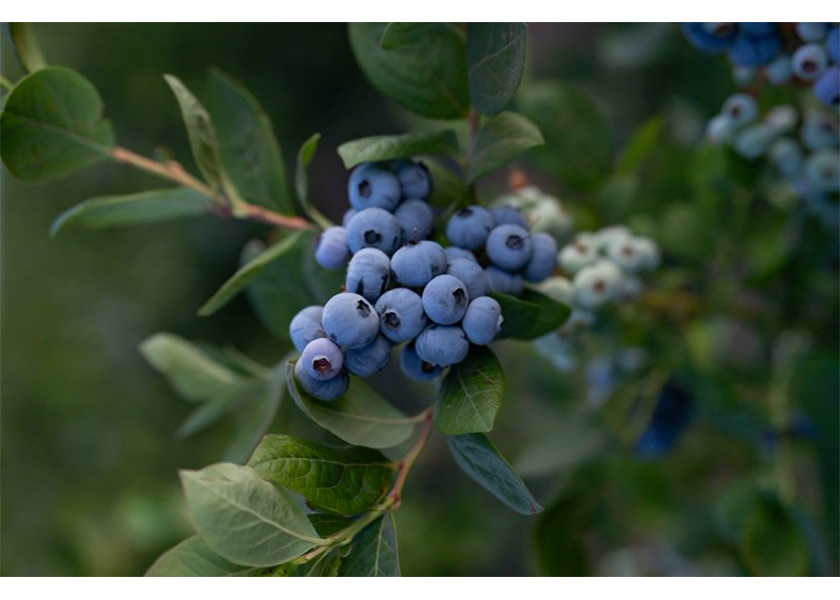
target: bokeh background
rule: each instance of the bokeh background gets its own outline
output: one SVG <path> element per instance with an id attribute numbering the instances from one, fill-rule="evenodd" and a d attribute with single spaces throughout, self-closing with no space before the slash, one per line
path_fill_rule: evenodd
<path id="1" fill-rule="evenodd" d="M 137 352 L 138 344 L 158 330 L 234 347 L 268 365 L 280 359 L 285 349 L 260 326 L 243 295 L 211 318 L 197 318 L 196 310 L 236 268 L 243 243 L 266 232 L 259 226 L 207 218 L 118 230 L 69 230 L 51 239 L 48 228 L 57 215 L 88 196 L 136 192 L 159 183 L 122 165 L 104 164 L 53 184 L 26 185 L 2 170 L 0 353 L 2 503 L 0 507 L 0 575 L 139 575 L 165 549 L 192 533 L 179 490 L 177 471 L 218 461 L 231 431 L 224 422 L 189 440 L 174 434 L 190 410 Z M 739 491 L 775 477 L 778 434 L 752 387 L 773 379 L 772 336 L 723 311 L 684 329 L 647 315 L 640 325 L 664 335 L 691 336 L 689 347 L 721 348 L 730 365 L 711 378 L 684 377 L 692 391 L 691 423 L 668 451 L 642 458 L 621 410 L 585 411 L 586 405 L 618 403 L 641 387 L 632 377 L 603 391 L 592 359 L 565 373 L 529 345 L 509 343 L 501 347 L 511 390 L 492 436 L 549 510 L 538 521 L 513 514 L 459 472 L 438 435 L 413 473 L 397 518 L 404 575 L 649 574 L 744 574 L 752 571 L 740 548 Z M 192 169 L 178 107 L 160 75 L 173 72 L 199 94 L 208 68 L 217 65 L 250 88 L 271 117 L 289 163 L 304 140 L 317 131 L 324 135 L 310 175 L 314 203 L 336 220 L 346 207 L 346 174 L 334 149 L 342 142 L 366 135 L 401 132 L 417 123 L 377 93 L 356 66 L 343 25 L 41 24 L 34 27 L 50 62 L 78 69 L 98 86 L 121 144 L 149 156 L 159 146 L 168 147 Z M 734 86 L 725 60 L 693 52 L 675 25 L 531 24 L 528 81 L 559 77 L 589 92 L 608 119 L 613 146 L 620 150 L 647 119 L 661 114 L 668 122 L 668 158 L 653 164 L 645 194 L 636 195 L 641 213 L 686 191 L 688 152 Z M 836 573 L 837 511 L 837 381 L 836 260 L 814 266 L 829 300 L 804 373 L 794 375 L 797 404 L 819 407 L 802 413 L 803 424 L 824 429 L 794 445 L 802 510 L 794 524 L 771 503 L 756 517 L 787 538 L 760 537 L 761 544 L 782 548 L 781 564 L 809 557 L 803 573 Z M 699 224 L 683 212 L 665 218 L 684 233 L 663 240 L 669 264 L 697 269 L 716 247 L 715 224 Z M 272 430 L 319 435 L 288 401 L 282 408 Z M 574 208 L 586 208 L 590 195 L 576 194 L 546 172 L 531 176 Z M 15 80 L 23 74 L 3 39 L 1 73 Z M 754 225 L 775 233 L 787 217 L 777 212 Z M 833 463 L 820 459 L 820 443 L 836 450 Z M 431 390 L 413 386 L 406 393 L 421 400 Z M 383 380 L 380 385 L 404 391 L 400 380 Z M 622 208 L 622 214 L 636 214 L 632 204 Z"/>

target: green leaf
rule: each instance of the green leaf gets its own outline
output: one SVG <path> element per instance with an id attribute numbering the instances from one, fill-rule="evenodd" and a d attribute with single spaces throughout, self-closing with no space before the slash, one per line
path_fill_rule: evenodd
<path id="1" fill-rule="evenodd" d="M 455 154 L 458 150 L 457 138 L 455 132 L 450 129 L 435 131 L 417 132 L 400 135 L 374 136 L 359 139 L 344 143 L 338 147 L 338 152 L 342 159 L 346 168 L 350 169 L 358 164 L 366 162 L 391 160 L 399 158 L 409 158 L 421 155 Z"/>
<path id="2" fill-rule="evenodd" d="M 465 360 L 453 366 L 443 380 L 439 393 L 439 403 L 436 415 L 436 426 L 444 434 L 453 435 L 491 431 L 497 413 L 501 405 L 505 388 L 505 377 L 501 364 L 493 352 L 487 346 L 473 346 Z"/>
<path id="3" fill-rule="evenodd" d="M 151 223 L 204 214 L 212 210 L 213 202 L 204 196 L 188 188 L 170 188 L 119 196 L 105 196 L 88 199 L 65 212 L 56 219 L 51 228 L 51 234 L 55 235 L 60 231 L 68 227 L 75 226 L 94 229 Z"/>
<path id="4" fill-rule="evenodd" d="M 529 515 L 538 513 L 543 510 L 522 481 L 483 432 L 463 435 L 447 436 L 447 441 L 456 463 L 468 476 L 505 504 L 520 514 Z"/>
<path id="5" fill-rule="evenodd" d="M 310 397 L 298 386 L 293 373 L 294 361 L 288 361 L 287 366 L 287 379 L 290 393 L 300 409 L 316 423 L 348 443 L 369 448 L 381 449 L 395 446 L 406 440 L 412 434 L 416 420 L 406 416 L 383 399 L 360 379 L 351 376 L 351 383 L 346 394 L 336 401 L 320 401 Z"/>
<path id="6" fill-rule="evenodd" d="M 465 117 L 469 110 L 465 40 L 464 32 L 456 25 L 444 23 L 391 23 L 350 23 L 349 28 L 350 43 L 355 57 L 366 77 L 380 92 L 406 109 L 426 117 L 448 119 Z"/>
<path id="7" fill-rule="evenodd" d="M 523 340 L 530 340 L 535 339 L 560 327 L 566 320 L 572 311 L 569 307 L 553 300 L 544 294 L 531 289 L 526 289 L 520 297 L 497 293 L 491 294 L 500 304 L 504 320 L 499 337 L 504 338 Z"/>
<path id="8" fill-rule="evenodd" d="M 637 130 L 625 149 L 617 164 L 616 171 L 622 175 L 631 175 L 640 169 L 648 158 L 661 146 L 664 133 L 664 119 L 659 116 L 650 119 Z"/>
<path id="9" fill-rule="evenodd" d="M 388 513 L 381 518 L 367 526 L 354 540 L 350 553 L 341 564 L 339 575 L 343 577 L 400 577 L 400 570 L 396 530 L 392 514 Z"/>
<path id="10" fill-rule="evenodd" d="M 175 76 L 166 73 L 164 77 L 175 96 L 180 108 L 187 132 L 194 159 L 206 182 L 215 188 L 219 188 L 223 180 L 223 175 L 216 132 L 210 117 L 207 111 L 187 87 Z"/>
<path id="11" fill-rule="evenodd" d="M 527 26 L 523 23 L 470 23 L 468 27 L 467 50 L 468 73 L 470 96 L 475 107 L 481 112 L 488 115 L 495 115 L 510 103 L 520 83 L 524 72 L 527 42 Z"/>
<path id="12" fill-rule="evenodd" d="M 591 189 L 605 177 L 612 165 L 612 140 L 608 121 L 596 104 L 588 95 L 569 84 L 558 81 L 544 81 L 524 87 L 518 97 L 518 109 L 539 127 L 545 138 L 545 146 L 530 153 L 529 158 L 538 166 L 572 188 L 582 190 Z"/>
<path id="13" fill-rule="evenodd" d="M 181 471 L 181 477 L 190 513 L 199 534 L 214 551 L 230 561 L 247 566 L 272 566 L 288 561 L 301 555 L 322 542 L 303 511 L 285 491 L 262 478 L 252 469 L 227 463 L 219 463 L 197 471 Z"/>
<path id="14" fill-rule="evenodd" d="M 306 140 L 301 146 L 297 156 L 295 185 L 298 201 L 306 215 L 323 229 L 328 228 L 333 225 L 331 221 L 324 216 L 309 200 L 309 189 L 307 169 L 314 157 L 317 150 L 321 135 L 317 133 Z"/>
<path id="15" fill-rule="evenodd" d="M 114 144 L 114 135 L 110 122 L 103 118 L 103 103 L 93 84 L 73 70 L 61 67 L 46 67 L 21 79 L 7 97 L 0 118 L 0 154 L 6 166 L 14 176 L 29 181 L 54 179 L 109 158 Z"/>
<path id="16" fill-rule="evenodd" d="M 30 73 L 47 67 L 48 65 L 46 60 L 29 23 L 6 23 L 7 30 L 13 47 L 23 68 Z"/>
<path id="17" fill-rule="evenodd" d="M 325 538 L 333 535 L 345 529 L 354 523 L 354 519 L 348 517 L 330 513 L 313 513 L 309 515 L 310 521 L 313 525 L 320 536 Z"/>
<path id="18" fill-rule="evenodd" d="M 144 575 L 148 577 L 238 577 L 255 575 L 263 570 L 259 567 L 247 567 L 235 564 L 218 555 L 198 536 L 192 536 L 169 550 L 158 558 Z"/>
<path id="19" fill-rule="evenodd" d="M 251 283 L 268 264 L 281 258 L 287 253 L 302 243 L 305 238 L 303 232 L 295 232 L 288 235 L 274 245 L 263 251 L 250 260 L 228 279 L 222 286 L 198 311 L 199 316 L 208 316 L 214 314 Z"/>
<path id="20" fill-rule="evenodd" d="M 503 112 L 488 119 L 478 133 L 475 144 L 467 175 L 467 182 L 473 182 L 507 165 L 528 149 L 544 144 L 544 140 L 538 127 L 522 115 L 511 112 Z"/>
<path id="21" fill-rule="evenodd" d="M 262 441 L 247 464 L 266 478 L 303 495 L 313 507 L 348 515 L 359 514 L 365 511 L 381 498 L 389 487 L 393 473 L 393 465 L 378 451 L 359 447 L 333 448 L 320 444 L 283 435 L 268 435 Z"/>
<path id="22" fill-rule="evenodd" d="M 294 214 L 294 209 L 289 189 L 280 145 L 274 133 L 270 119 L 254 96 L 241 84 L 228 75 L 217 69 L 212 69 L 209 74 L 207 108 L 218 137 L 220 158 L 226 174 L 243 198 L 249 202 L 271 209 L 277 209 L 284 214 Z"/>
<path id="23" fill-rule="evenodd" d="M 756 576 L 802 576 L 808 574 L 809 562 L 809 553 L 808 546 L 799 528 L 789 512 L 777 500 L 765 499 L 758 503 L 745 524 L 741 547 L 745 564 L 751 573 Z"/>

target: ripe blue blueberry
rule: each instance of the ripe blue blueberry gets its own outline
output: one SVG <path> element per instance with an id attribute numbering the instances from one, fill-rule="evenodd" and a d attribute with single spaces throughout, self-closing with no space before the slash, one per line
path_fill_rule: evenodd
<path id="1" fill-rule="evenodd" d="M 806 81 L 813 81 L 819 78 L 828 66 L 828 57 L 824 46 L 820 44 L 806 44 L 797 49 L 794 53 L 792 59 L 792 66 L 794 74 L 799 78 Z"/>
<path id="2" fill-rule="evenodd" d="M 796 24 L 796 31 L 800 38 L 805 42 L 818 42 L 824 40 L 828 32 L 828 23 L 810 22 L 800 22 Z"/>
<path id="3" fill-rule="evenodd" d="M 427 168 L 423 163 L 419 163 L 409 160 L 398 160 L 391 163 L 390 169 L 396 176 L 400 184 L 403 198 L 412 198 L 425 199 L 429 197 L 431 193 L 431 178 Z"/>
<path id="4" fill-rule="evenodd" d="M 353 255 L 347 268 L 346 281 L 346 291 L 361 295 L 370 302 L 375 302 L 387 289 L 390 282 L 390 260 L 386 254 L 376 248 L 364 248 Z"/>
<path id="5" fill-rule="evenodd" d="M 750 95 L 743 93 L 738 93 L 731 96 L 724 102 L 721 114 L 727 116 L 735 129 L 740 128 L 753 122 L 757 119 L 759 114 L 758 105 L 755 99 Z"/>
<path id="6" fill-rule="evenodd" d="M 431 324 L 418 336 L 415 346 L 418 356 L 425 362 L 442 367 L 446 367 L 463 361 L 469 350 L 469 343 L 462 327 Z"/>
<path id="7" fill-rule="evenodd" d="M 318 264 L 327 269 L 336 269 L 342 267 L 347 261 L 349 250 L 347 244 L 347 232 L 345 228 L 333 226 L 320 233 L 316 241 L 315 253 L 315 257 Z"/>
<path id="8" fill-rule="evenodd" d="M 326 381 L 334 378 L 341 372 L 344 362 L 344 355 L 341 349 L 333 342 L 325 338 L 319 338 L 310 342 L 304 349 L 299 360 L 309 376 L 320 381 Z"/>
<path id="9" fill-rule="evenodd" d="M 401 228 L 402 237 L 405 242 L 418 242 L 428 237 L 432 230 L 434 216 L 432 208 L 426 201 L 415 198 L 411 198 L 403 201 L 393 213 Z"/>
<path id="10" fill-rule="evenodd" d="M 539 282 L 550 276 L 556 268 L 558 257 L 558 246 L 556 241 L 553 236 L 543 232 L 538 232 L 533 234 L 531 238 L 533 249 L 531 258 L 525 267 L 523 275 L 526 280 L 533 282 Z"/>
<path id="11" fill-rule="evenodd" d="M 380 208 L 370 208 L 359 212 L 351 218 L 347 226 L 347 242 L 351 252 L 355 253 L 366 247 L 370 247 L 378 249 L 390 256 L 400 244 L 402 235 L 399 223 L 392 214 Z"/>
<path id="12" fill-rule="evenodd" d="M 348 181 L 348 193 L 351 206 L 359 211 L 371 208 L 378 208 L 392 212 L 397 206 L 401 197 L 401 190 L 399 181 L 395 175 L 387 170 L 373 163 L 365 163 L 355 168 Z"/>
<path id="13" fill-rule="evenodd" d="M 303 390 L 309 395 L 319 400 L 328 401 L 336 400 L 345 394 L 349 385 L 349 379 L 346 373 L 342 372 L 335 377 L 326 381 L 321 381 L 312 377 L 306 370 L 302 361 L 298 360 L 294 367 L 295 378 Z"/>
<path id="14" fill-rule="evenodd" d="M 454 276 L 462 282 L 466 288 L 470 299 L 474 299 L 479 297 L 488 295 L 490 291 L 490 283 L 484 270 L 477 262 L 466 259 L 456 259 L 449 262 L 447 274 Z"/>
<path id="15" fill-rule="evenodd" d="M 772 162 L 775 166 L 785 177 L 792 178 L 798 174 L 801 168 L 803 160 L 802 150 L 797 142 L 790 138 L 782 138 L 773 143 L 769 151 L 769 156 Z"/>
<path id="16" fill-rule="evenodd" d="M 449 263 L 457 259 L 463 259 L 478 263 L 478 261 L 473 252 L 456 246 L 447 246 L 444 250 L 446 258 Z"/>
<path id="17" fill-rule="evenodd" d="M 494 226 L 494 220 L 492 214 L 482 207 L 475 205 L 462 209 L 452 215 L 447 224 L 446 235 L 451 244 L 463 248 L 473 250 L 481 247 L 487 239 L 488 235 Z"/>
<path id="18" fill-rule="evenodd" d="M 835 107 L 840 106 L 840 68 L 835 65 L 826 70 L 814 86 L 814 92 L 818 99 L 825 105 Z"/>
<path id="19" fill-rule="evenodd" d="M 734 41 L 737 32 L 737 28 L 734 23 L 683 23 L 683 31 L 690 42 L 697 48 L 702 51 L 711 53 L 723 51 L 730 47 Z"/>
<path id="20" fill-rule="evenodd" d="M 471 343 L 478 345 L 487 345 L 497 336 L 504 321 L 501 308 L 498 302 L 492 298 L 486 296 L 477 298 L 470 303 L 463 320 L 462 327 L 466 336 Z"/>
<path id="21" fill-rule="evenodd" d="M 328 337 L 337 344 L 347 349 L 355 349 L 365 347 L 373 341 L 379 330 L 379 317 L 369 302 L 360 295 L 353 293 L 341 293 L 330 299 L 324 307 L 322 315 L 322 326 Z"/>
<path id="22" fill-rule="evenodd" d="M 522 295 L 524 287 L 524 283 L 522 275 L 517 273 L 511 273 L 507 271 L 491 265 L 484 269 L 489 280 L 491 291 L 516 296 Z"/>
<path id="23" fill-rule="evenodd" d="M 826 38 L 825 47 L 832 61 L 836 63 L 840 62 L 840 27 L 835 26 L 831 30 Z"/>
<path id="24" fill-rule="evenodd" d="M 439 244 L 429 241 L 422 241 L 418 243 L 408 243 L 397 251 L 392 258 L 391 268 L 397 282 L 408 287 L 423 287 L 436 276 L 446 272 L 446 256 Z"/>
<path id="25" fill-rule="evenodd" d="M 811 150 L 815 150 L 825 148 L 837 147 L 840 133 L 838 133 L 838 122 L 836 116 L 814 111 L 806 114 L 800 132 L 800 136 L 805 146 Z"/>
<path id="26" fill-rule="evenodd" d="M 791 56 L 787 54 L 780 54 L 763 69 L 769 82 L 777 85 L 785 83 L 789 81 L 793 75 L 792 60 Z"/>
<path id="27" fill-rule="evenodd" d="M 345 229 L 349 223 L 350 219 L 357 214 L 358 211 L 356 209 L 350 208 L 344 214 L 342 218 L 342 225 Z"/>
<path id="28" fill-rule="evenodd" d="M 494 219 L 495 225 L 512 224 L 528 229 L 528 222 L 524 215 L 516 208 L 508 205 L 503 205 L 491 209 L 490 211 Z"/>
<path id="29" fill-rule="evenodd" d="M 367 378 L 382 370 L 388 362 L 390 357 L 391 345 L 386 338 L 380 335 L 370 344 L 360 349 L 348 350 L 344 357 L 344 366 L 351 373 L 360 377 Z"/>
<path id="30" fill-rule="evenodd" d="M 489 258 L 495 266 L 510 271 L 516 271 L 524 267 L 530 259 L 533 251 L 531 237 L 528 231 L 520 226 L 507 224 L 499 226 L 493 229 L 487 239 L 486 250 Z"/>
<path id="31" fill-rule="evenodd" d="M 432 380 L 440 376 L 443 371 L 443 368 L 427 362 L 420 358 L 416 351 L 414 344 L 408 344 L 404 348 L 401 354 L 400 361 L 401 367 L 404 373 L 410 378 L 419 381 L 427 381 Z"/>
<path id="32" fill-rule="evenodd" d="M 738 24 L 739 28 L 746 34 L 753 37 L 761 37 L 773 35 L 778 31 L 778 27 L 777 23 L 763 22 L 742 22 Z"/>
<path id="33" fill-rule="evenodd" d="M 426 325 L 427 321 L 420 296 L 412 290 L 405 288 L 397 288 L 387 292 L 380 297 L 375 306 L 377 312 L 380 316 L 380 330 L 383 335 L 394 342 L 403 342 L 415 339 Z"/>
<path id="34" fill-rule="evenodd" d="M 422 299 L 423 307 L 430 320 L 442 325 L 451 325 L 461 320 L 465 313 L 470 300 L 469 294 L 466 287 L 462 281 L 452 275 L 444 274 L 436 277 L 427 284 L 422 293 Z"/>
<path id="35" fill-rule="evenodd" d="M 779 52 L 781 48 L 781 38 L 777 36 L 755 37 L 739 32 L 729 50 L 729 55 L 734 64 L 749 67 L 761 67 L 771 62 Z"/>
<path id="36" fill-rule="evenodd" d="M 810 185 L 816 191 L 822 193 L 831 193 L 840 191 L 840 155 L 837 150 L 831 149 L 822 149 L 814 152 L 806 159 L 804 170 L 804 176 L 806 183 Z"/>
<path id="37" fill-rule="evenodd" d="M 321 325 L 323 309 L 323 306 L 309 306 L 299 311 L 291 321 L 289 329 L 290 336 L 296 348 L 301 352 L 312 340 L 325 337 L 325 333 Z"/>

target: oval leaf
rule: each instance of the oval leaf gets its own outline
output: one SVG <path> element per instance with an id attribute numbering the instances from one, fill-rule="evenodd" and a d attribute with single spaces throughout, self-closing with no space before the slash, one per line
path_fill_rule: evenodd
<path id="1" fill-rule="evenodd" d="M 320 212 L 309 200 L 308 167 L 314 158 L 321 136 L 318 132 L 306 140 L 301 146 L 298 152 L 296 166 L 295 190 L 297 195 L 298 201 L 304 212 L 312 221 L 319 225 L 322 229 L 326 229 L 333 225 L 331 221 Z"/>
<path id="2" fill-rule="evenodd" d="M 341 514 L 352 515 L 364 512 L 380 499 L 389 487 L 393 472 L 393 466 L 380 452 L 366 448 L 352 447 L 338 449 L 320 444 L 283 435 L 268 435 L 262 441 L 247 464 L 267 478 L 306 497 L 312 506 Z"/>
<path id="3" fill-rule="evenodd" d="M 114 135 L 110 122 L 103 118 L 103 103 L 94 85 L 73 70 L 60 67 L 47 67 L 34 72 L 18 82 L 6 99 L 0 119 L 0 154 L 6 166 L 14 176 L 29 181 L 54 179 L 109 158 L 114 142 Z"/>
<path id="4" fill-rule="evenodd" d="M 527 26 L 523 23 L 470 23 L 468 27 L 467 50 L 468 73 L 470 96 L 475 107 L 481 112 L 488 115 L 494 115 L 510 103 L 520 83 L 524 72 L 527 40 Z"/>
<path id="5" fill-rule="evenodd" d="M 373 136 L 347 142 L 338 147 L 338 152 L 342 159 L 346 168 L 349 169 L 363 162 L 390 160 L 400 158 L 409 158 L 423 154 L 432 155 L 456 153 L 458 149 L 456 133 L 451 130 L 441 130 L 428 132 L 418 132 L 401 135 L 385 136 Z"/>
<path id="6" fill-rule="evenodd" d="M 569 307 L 553 300 L 547 296 L 534 290 L 526 289 L 523 294 L 519 297 L 496 293 L 491 295 L 500 303 L 504 320 L 499 338 L 505 338 L 523 340 L 530 340 L 535 339 L 558 328 L 563 325 L 572 311 Z"/>
<path id="7" fill-rule="evenodd" d="M 73 226 L 88 228 L 106 228 L 151 223 L 204 214 L 213 209 L 213 202 L 206 197 L 188 188 L 171 188 L 119 196 L 106 196 L 89 199 L 75 206 L 58 217 L 51 226 L 51 234 L 55 235 L 63 229 Z"/>
<path id="8" fill-rule="evenodd" d="M 472 182 L 509 164 L 522 153 L 531 148 L 545 143 L 538 127 L 524 116 L 511 112 L 503 112 L 488 119 L 478 133 L 467 176 L 468 182 Z"/>
<path id="9" fill-rule="evenodd" d="M 209 74 L 207 107 L 218 137 L 220 158 L 227 175 L 242 197 L 249 202 L 272 209 L 278 209 L 284 214 L 293 214 L 293 207 L 287 182 L 281 147 L 275 135 L 269 118 L 256 99 L 244 86 L 218 69 L 212 69 Z"/>
<path id="10" fill-rule="evenodd" d="M 355 57 L 366 77 L 380 92 L 408 110 L 427 117 L 451 119 L 465 117 L 469 109 L 469 95 L 467 81 L 465 38 L 462 30 L 456 25 L 444 23 L 407 24 L 403 23 L 350 23 L 349 28 L 350 43 Z M 389 37 L 395 36 L 396 43 L 388 44 L 388 49 L 383 48 L 383 36 L 387 27 Z"/>
<path id="11" fill-rule="evenodd" d="M 412 434 L 416 420 L 405 415 L 385 401 L 360 379 L 352 377 L 348 392 L 337 401 L 320 401 L 312 398 L 298 387 L 293 371 L 295 361 L 288 361 L 287 366 L 287 379 L 290 392 L 296 403 L 303 412 L 319 425 L 350 444 L 376 449 L 389 448 L 397 445 L 404 441 Z"/>
<path id="12" fill-rule="evenodd" d="M 148 577 L 232 577 L 251 576 L 261 572 L 262 568 L 237 565 L 216 554 L 199 536 L 193 536 L 173 547 L 158 558 L 144 575 Z"/>
<path id="13" fill-rule="evenodd" d="M 465 360 L 453 366 L 443 380 L 439 393 L 439 403 L 436 415 L 436 426 L 441 432 L 451 435 L 492 431 L 495 417 L 501 405 L 505 387 L 505 376 L 501 365 L 494 353 L 489 348 L 482 346 L 473 346 Z"/>
<path id="14" fill-rule="evenodd" d="M 392 514 L 388 513 L 362 530 L 355 538 L 350 553 L 343 561 L 339 570 L 339 576 L 346 577 L 400 577 L 400 570 L 396 530 Z"/>
<path id="15" fill-rule="evenodd" d="M 505 504 L 520 514 L 529 515 L 538 513 L 543 510 L 522 481 L 486 436 L 480 432 L 466 435 L 447 436 L 447 441 L 455 461 L 468 476 Z"/>
<path id="16" fill-rule="evenodd" d="M 263 479 L 253 469 L 221 462 L 198 471 L 181 471 L 181 477 L 190 513 L 199 534 L 213 550 L 228 560 L 247 566 L 273 566 L 298 557 L 323 541 L 318 535 L 302 510 L 282 489 Z"/>

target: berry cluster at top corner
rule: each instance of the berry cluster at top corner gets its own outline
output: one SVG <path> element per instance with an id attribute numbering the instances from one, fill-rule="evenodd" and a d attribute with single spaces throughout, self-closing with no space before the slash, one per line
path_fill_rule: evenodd
<path id="1" fill-rule="evenodd" d="M 709 53 L 727 52 L 733 64 L 733 74 L 738 84 L 747 85 L 762 76 L 768 83 L 776 85 L 795 83 L 812 87 L 816 96 L 822 104 L 832 107 L 840 107 L 840 30 L 836 24 L 828 23 L 684 23 L 683 28 L 689 41 L 698 49 Z"/>
<path id="2" fill-rule="evenodd" d="M 837 213 L 837 195 L 840 190 L 840 127 L 838 115 L 821 110 L 808 110 L 801 116 L 794 106 L 784 105 L 773 107 L 762 118 L 757 101 L 747 93 L 737 93 L 726 100 L 720 113 L 710 120 L 707 127 L 707 137 L 712 143 L 730 145 L 737 154 L 749 160 L 767 157 L 775 169 L 789 185 L 795 196 L 801 198 L 807 210 L 828 226 L 835 228 L 839 225 Z"/>

